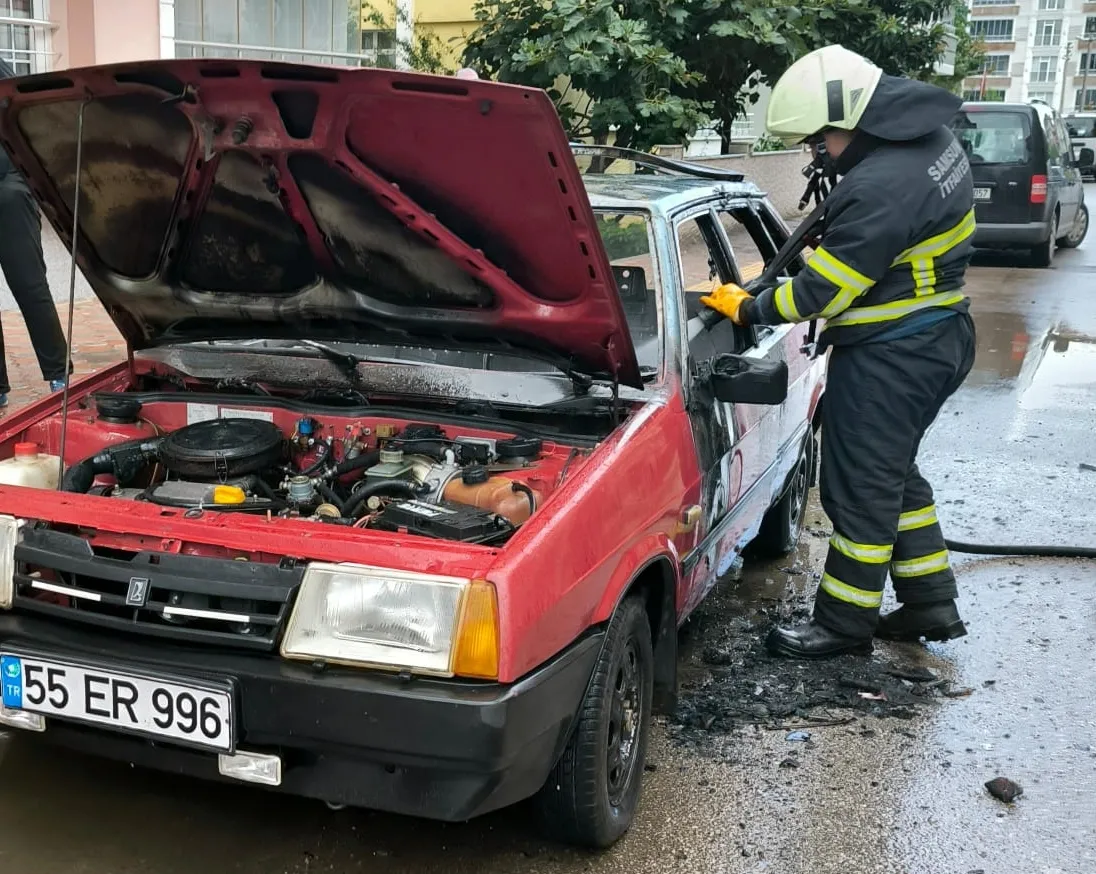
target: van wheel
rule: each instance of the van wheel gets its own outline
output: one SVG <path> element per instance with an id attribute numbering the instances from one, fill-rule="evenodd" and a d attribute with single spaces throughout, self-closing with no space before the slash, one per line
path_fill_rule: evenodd
<path id="1" fill-rule="evenodd" d="M 1070 233 L 1058 240 L 1057 245 L 1064 248 L 1078 248 L 1084 240 L 1087 234 L 1089 219 L 1087 206 L 1082 203 Z"/>
<path id="2" fill-rule="evenodd" d="M 1054 222 L 1052 231 L 1047 241 L 1031 249 L 1030 257 L 1031 265 L 1037 268 L 1046 268 L 1050 267 L 1053 259 L 1058 232 L 1059 215 L 1056 212 L 1053 222 Z"/>
<path id="3" fill-rule="evenodd" d="M 640 798 L 651 719 L 654 666 L 652 635 L 645 604 L 640 597 L 630 597 L 621 604 L 610 624 L 570 741 L 558 763 L 533 801 L 543 833 L 552 840 L 592 849 L 605 849 L 617 842 L 631 826 Z"/>
<path id="4" fill-rule="evenodd" d="M 785 491 L 764 517 L 757 536 L 751 545 L 751 551 L 760 557 L 782 557 L 795 550 L 798 544 L 804 519 L 806 506 L 817 456 L 817 439 L 813 433 L 808 433 Z"/>

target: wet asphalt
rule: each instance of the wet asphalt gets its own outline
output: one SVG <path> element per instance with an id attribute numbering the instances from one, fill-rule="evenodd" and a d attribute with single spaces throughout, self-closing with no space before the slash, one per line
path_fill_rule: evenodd
<path id="1" fill-rule="evenodd" d="M 442 825 L 283 798 L 245 787 L 207 785 L 58 751 L 24 735 L 0 737 L 0 871 L 24 874 L 161 874 L 363 872 L 539 872 L 778 872 L 782 874 L 1000 874 L 1083 874 L 1096 870 L 1096 561 L 987 559 L 956 556 L 968 637 L 946 645 L 892 647 L 884 653 L 929 668 L 964 692 L 903 720 L 859 715 L 853 723 L 811 729 L 811 744 L 797 746 L 796 767 L 785 767 L 791 746 L 785 732 L 747 725 L 721 739 L 722 753 L 681 743 L 664 724 L 656 727 L 640 817 L 630 835 L 609 853 L 589 856 L 546 844 L 535 835 L 520 807 L 464 825 Z M 933 482 L 946 532 L 953 539 L 979 542 L 1096 545 L 1096 239 L 1079 250 L 1060 252 L 1050 270 L 1026 269 L 1018 258 L 980 257 L 968 276 L 978 330 L 978 356 L 973 374 L 943 412 L 924 444 L 921 467 Z M 783 573 L 786 561 L 767 566 L 748 565 L 741 580 L 725 584 L 735 604 L 771 601 L 813 585 L 807 576 Z M 982 784 L 1003 775 L 1023 785 L 1024 795 L 1011 807 L 989 797 Z M 824 539 L 804 537 L 799 564 L 818 568 Z M 688 645 L 696 649 L 714 624 L 707 620 Z"/>

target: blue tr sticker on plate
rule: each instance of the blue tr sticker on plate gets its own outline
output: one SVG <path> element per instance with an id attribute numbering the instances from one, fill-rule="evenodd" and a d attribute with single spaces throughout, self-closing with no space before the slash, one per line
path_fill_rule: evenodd
<path id="1" fill-rule="evenodd" d="M 2 682 L 2 699 L 4 706 L 11 708 L 21 708 L 23 703 L 22 670 L 21 658 L 5 655 L 0 658 L 0 682 Z"/>

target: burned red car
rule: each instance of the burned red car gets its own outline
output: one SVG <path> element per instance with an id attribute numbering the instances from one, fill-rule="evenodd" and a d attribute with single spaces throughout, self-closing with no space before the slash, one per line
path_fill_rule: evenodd
<path id="1" fill-rule="evenodd" d="M 328 802 L 458 821 L 530 798 L 552 836 L 607 847 L 629 827 L 639 799 L 651 713 L 674 706 L 677 628 L 746 546 L 782 553 L 794 546 L 811 477 L 825 362 L 802 353 L 805 328 L 751 329 L 700 323 L 698 297 L 714 281 L 739 281 L 773 258 L 789 231 L 760 191 L 731 171 L 702 171 L 634 156 L 637 172 L 582 175 L 547 94 L 530 89 L 377 70 L 344 70 L 228 60 L 173 60 L 74 70 L 0 84 L 0 134 L 49 219 L 129 344 L 129 359 L 4 419 L 0 428 L 0 722 L 102 756 L 199 777 L 241 780 Z"/>

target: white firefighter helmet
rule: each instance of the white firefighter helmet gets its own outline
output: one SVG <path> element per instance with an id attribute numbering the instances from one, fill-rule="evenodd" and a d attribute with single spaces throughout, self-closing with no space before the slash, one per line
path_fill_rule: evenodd
<path id="1" fill-rule="evenodd" d="M 790 145 L 797 144 L 827 128 L 851 130 L 856 127 L 882 76 L 882 70 L 867 59 L 837 44 L 812 51 L 795 62 L 778 80 L 771 93 L 767 113 L 767 128 L 770 134 Z"/>

